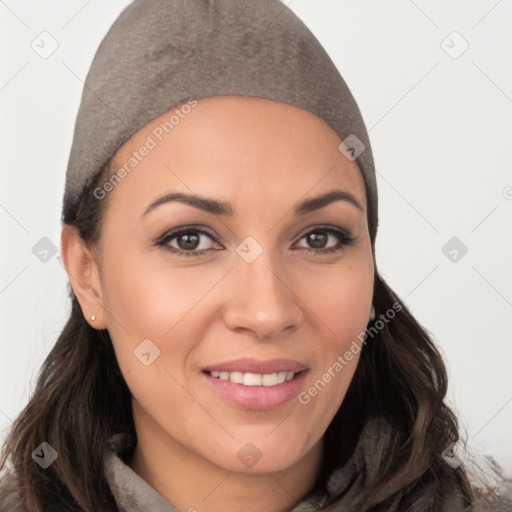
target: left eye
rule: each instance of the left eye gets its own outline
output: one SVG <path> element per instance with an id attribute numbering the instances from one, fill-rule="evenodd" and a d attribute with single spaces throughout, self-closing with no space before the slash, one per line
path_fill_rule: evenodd
<path id="1" fill-rule="evenodd" d="M 317 228 L 314 230 L 309 232 L 299 240 L 305 239 L 307 243 L 312 244 L 312 247 L 307 247 L 305 251 L 312 251 L 316 253 L 328 252 L 332 252 L 340 250 L 344 248 L 353 242 L 352 237 L 346 232 L 341 230 L 330 228 Z M 337 241 L 337 245 L 329 247 L 326 247 L 329 239 Z"/>
<path id="2" fill-rule="evenodd" d="M 207 244 L 202 243 L 201 238 L 202 235 L 215 242 L 214 236 L 202 229 L 194 228 L 187 228 L 164 234 L 155 244 L 179 256 L 191 257 L 192 256 L 199 256 L 211 249 Z M 313 245 L 313 247 L 302 247 L 306 252 L 321 253 L 329 253 L 342 250 L 353 242 L 353 239 L 349 233 L 338 228 L 326 227 L 320 227 L 312 230 L 301 237 L 299 241 L 304 239 L 306 242 Z M 333 247 L 325 247 L 332 238 L 339 243 Z M 176 242 L 176 246 L 171 244 Z"/>

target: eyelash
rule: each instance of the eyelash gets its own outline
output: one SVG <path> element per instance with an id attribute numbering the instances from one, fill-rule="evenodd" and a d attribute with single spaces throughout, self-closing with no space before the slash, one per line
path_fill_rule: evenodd
<path id="1" fill-rule="evenodd" d="M 215 237 L 209 232 L 201 228 L 193 226 L 186 226 L 166 233 L 159 238 L 154 245 L 180 257 L 195 257 L 200 256 L 210 249 L 205 249 L 198 251 L 189 251 L 179 250 L 168 245 L 171 240 L 178 237 L 183 234 L 196 233 L 202 234 L 207 236 L 216 242 Z M 339 228 L 335 228 L 331 226 L 318 226 L 301 236 L 299 240 L 301 240 L 309 234 L 319 232 L 325 232 L 334 235 L 339 241 L 341 245 L 337 247 L 324 249 L 300 248 L 309 253 L 320 254 L 333 253 L 338 252 L 353 244 L 354 238 L 346 231 Z"/>

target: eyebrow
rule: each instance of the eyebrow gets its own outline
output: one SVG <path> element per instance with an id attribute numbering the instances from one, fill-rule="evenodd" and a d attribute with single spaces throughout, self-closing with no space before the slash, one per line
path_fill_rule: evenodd
<path id="1" fill-rule="evenodd" d="M 232 206 L 228 203 L 197 195 L 193 195 L 184 193 L 169 193 L 159 198 L 150 204 L 143 213 L 143 217 L 159 206 L 171 202 L 181 202 L 212 214 L 233 217 L 234 213 Z M 348 192 L 339 189 L 335 189 L 317 196 L 303 200 L 296 204 L 293 210 L 294 214 L 301 216 L 324 207 L 336 201 L 345 201 L 351 204 L 363 212 L 363 208 L 353 195 Z"/>

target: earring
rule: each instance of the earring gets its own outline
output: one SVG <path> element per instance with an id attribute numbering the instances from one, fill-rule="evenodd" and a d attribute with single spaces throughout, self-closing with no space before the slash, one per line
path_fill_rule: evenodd
<path id="1" fill-rule="evenodd" d="M 373 321 L 375 318 L 375 309 L 373 303 L 372 305 L 370 315 L 370 321 Z"/>
<path id="2" fill-rule="evenodd" d="M 91 321 L 95 321 L 96 319 L 96 315 L 93 315 L 90 317 Z"/>

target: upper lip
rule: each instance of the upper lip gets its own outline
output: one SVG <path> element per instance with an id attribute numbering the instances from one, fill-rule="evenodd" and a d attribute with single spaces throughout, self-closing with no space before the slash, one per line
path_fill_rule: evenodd
<path id="1" fill-rule="evenodd" d="M 283 359 L 261 360 L 246 358 L 218 363 L 204 367 L 203 370 L 209 372 L 213 371 L 238 372 L 246 373 L 269 374 L 284 371 L 297 373 L 308 368 L 307 366 L 295 360 L 289 359 Z"/>

